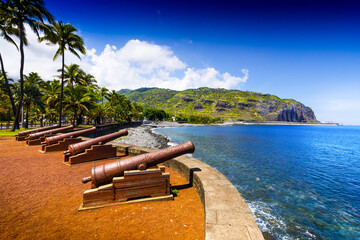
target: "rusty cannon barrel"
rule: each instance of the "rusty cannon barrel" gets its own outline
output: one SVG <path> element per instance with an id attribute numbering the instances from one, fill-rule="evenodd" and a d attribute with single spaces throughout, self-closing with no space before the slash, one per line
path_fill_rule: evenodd
<path id="1" fill-rule="evenodd" d="M 186 143 L 165 149 L 152 152 L 132 157 L 93 167 L 91 171 L 91 176 L 83 178 L 82 182 L 86 183 L 90 181 L 97 187 L 106 184 L 110 183 L 114 177 L 122 176 L 126 170 L 133 170 L 135 169 L 144 170 L 149 167 L 154 166 L 158 164 L 179 156 L 188 153 L 192 153 L 196 150 L 194 144 L 190 141 L 186 142 Z"/>
<path id="2" fill-rule="evenodd" d="M 72 132 L 59 135 L 49 137 L 45 138 L 45 141 L 47 145 L 53 144 L 66 138 L 74 138 L 80 136 L 86 135 L 89 134 L 94 133 L 98 130 L 97 129 L 96 127 L 90 127 L 92 128 L 83 129 L 85 130 L 80 130 Z"/>
<path id="3" fill-rule="evenodd" d="M 37 139 L 48 134 L 54 134 L 66 131 L 71 130 L 75 127 L 71 125 L 69 126 L 63 127 L 45 131 L 32 134 L 30 134 L 28 138 L 31 140 L 36 139 Z"/>
<path id="4" fill-rule="evenodd" d="M 39 132 L 41 132 L 53 129 L 58 128 L 58 125 L 54 125 L 52 126 L 44 127 L 23 131 L 18 132 L 18 136 L 27 136 L 27 135 Z"/>
<path id="5" fill-rule="evenodd" d="M 69 145 L 68 147 L 68 151 L 64 151 L 66 152 L 70 152 L 71 155 L 74 155 L 83 152 L 87 149 L 91 147 L 93 145 L 102 145 L 108 142 L 118 138 L 122 136 L 124 136 L 128 135 L 128 131 L 125 129 L 114 133 L 99 137 L 82 142 Z"/>

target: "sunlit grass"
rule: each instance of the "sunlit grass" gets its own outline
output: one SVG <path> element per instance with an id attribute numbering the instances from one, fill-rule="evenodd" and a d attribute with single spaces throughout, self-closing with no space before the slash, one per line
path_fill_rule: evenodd
<path id="1" fill-rule="evenodd" d="M 16 136 L 14 135 L 18 134 L 19 131 L 23 131 L 35 128 L 38 128 L 36 127 L 31 127 L 29 128 L 23 128 L 17 129 L 13 132 L 11 132 L 11 128 L 8 129 L 4 129 L 0 130 L 0 137 L 9 136 Z"/>
<path id="2" fill-rule="evenodd" d="M 95 125 L 91 124 L 78 124 L 80 125 L 76 125 L 76 127 L 87 128 L 88 127 L 92 127 Z"/>

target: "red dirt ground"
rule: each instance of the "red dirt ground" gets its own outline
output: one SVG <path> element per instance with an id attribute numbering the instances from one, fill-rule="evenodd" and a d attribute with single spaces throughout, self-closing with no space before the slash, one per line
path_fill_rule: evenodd
<path id="1" fill-rule="evenodd" d="M 82 202 L 82 194 L 85 190 L 90 189 L 90 183 L 82 184 L 80 179 L 90 175 L 91 167 L 112 161 L 100 161 L 71 166 L 63 165 L 61 152 L 43 154 L 39 152 L 40 146 L 26 146 L 25 142 L 15 141 L 14 137 L 0 137 L 0 239 L 205 239 L 203 208 L 194 188 L 179 190 L 179 196 L 172 201 L 149 202 L 129 204 L 79 212 L 77 211 Z M 188 183 L 179 174 L 167 168 L 165 172 L 170 172 L 172 186 L 181 185 Z"/>

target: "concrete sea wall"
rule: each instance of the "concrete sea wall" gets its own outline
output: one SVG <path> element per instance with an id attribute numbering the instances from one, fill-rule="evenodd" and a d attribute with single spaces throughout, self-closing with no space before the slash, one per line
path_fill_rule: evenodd
<path id="1" fill-rule="evenodd" d="M 235 187 L 225 176 L 215 169 L 208 165 L 194 158 L 186 156 L 181 156 L 163 163 L 167 166 L 181 174 L 184 178 L 189 180 L 189 187 L 193 186 L 201 200 L 204 208 L 205 216 L 205 232 L 206 240 L 219 239 L 235 239 L 264 240 L 263 236 L 248 206 L 243 198 Z M 112 145 L 117 147 L 118 152 L 133 156 L 150 152 L 157 150 L 148 148 L 111 142 Z"/>

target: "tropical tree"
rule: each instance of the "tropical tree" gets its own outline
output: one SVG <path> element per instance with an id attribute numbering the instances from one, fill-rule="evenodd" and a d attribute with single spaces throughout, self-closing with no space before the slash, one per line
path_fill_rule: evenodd
<path id="1" fill-rule="evenodd" d="M 98 105 L 90 111 L 90 118 L 94 120 L 95 122 L 95 124 L 103 124 L 105 119 L 109 117 L 110 117 L 111 108 L 110 105 L 106 104 L 107 105 Z"/>
<path id="2" fill-rule="evenodd" d="M 19 35 L 19 30 L 11 26 L 8 20 L 9 16 L 4 12 L 5 3 L 2 1 L 0 1 L 0 36 L 4 38 L 4 39 L 12 44 L 18 49 L 18 47 L 14 40 L 12 39 L 10 35 L 20 36 Z M 12 109 L 14 116 L 16 113 L 16 108 L 15 103 L 11 89 L 9 81 L 11 79 L 8 79 L 6 74 L 1 52 L 0 53 L 1 74 L 4 81 L 4 85 L 2 86 L 6 88 L 7 95 L 8 94 Z"/>
<path id="3" fill-rule="evenodd" d="M 97 82 L 94 76 L 90 74 L 88 74 L 83 71 L 82 72 L 80 79 L 80 84 L 84 86 L 91 87 L 95 89 L 97 89 L 100 87 L 96 84 Z"/>
<path id="4" fill-rule="evenodd" d="M 106 87 L 102 87 L 100 90 L 100 94 L 102 103 L 103 106 L 104 103 L 104 98 L 107 98 L 109 95 L 109 91 Z"/>
<path id="5" fill-rule="evenodd" d="M 54 17 L 48 12 L 44 5 L 43 0 L 7 0 L 6 3 L 1 0 L 1 11 L 4 16 L 6 16 L 6 26 L 10 26 L 16 28 L 19 32 L 19 37 L 20 41 L 19 45 L 20 53 L 20 100 L 16 112 L 14 124 L 12 130 L 13 131 L 17 128 L 19 128 L 19 120 L 20 110 L 22 106 L 24 91 L 24 76 L 23 72 L 24 68 L 24 62 L 25 58 L 24 53 L 24 44 L 27 44 L 25 28 L 25 24 L 28 24 L 32 30 L 39 36 L 39 31 L 44 31 L 48 29 L 47 25 L 44 23 L 44 19 L 47 19 L 51 24 L 54 20 Z"/>
<path id="6" fill-rule="evenodd" d="M 26 120 L 25 124 L 25 128 L 28 128 L 29 118 L 29 111 L 31 106 L 35 106 L 39 105 L 41 106 L 43 105 L 42 98 L 42 94 L 38 85 L 34 84 L 31 83 L 31 81 L 27 82 L 28 81 L 25 81 L 24 88 L 24 98 L 23 96 L 24 105 L 26 112 L 25 118 Z"/>
<path id="7" fill-rule="evenodd" d="M 40 127 L 43 127 L 43 121 L 46 116 L 46 111 L 45 104 L 40 104 L 42 105 L 36 105 L 33 109 L 32 114 L 31 112 L 31 117 L 37 121 L 41 122 L 40 123 Z"/>
<path id="8" fill-rule="evenodd" d="M 99 96 L 94 87 L 93 87 L 87 86 L 89 87 L 85 87 L 87 91 L 88 101 L 84 104 L 86 104 L 88 110 L 86 111 L 82 107 L 79 112 L 79 116 L 77 120 L 77 124 L 82 124 L 83 122 L 83 116 L 87 117 L 87 119 L 89 119 L 91 111 L 98 106 L 97 102 L 99 101 Z"/>
<path id="9" fill-rule="evenodd" d="M 134 102 L 132 104 L 132 114 L 131 112 L 132 117 L 133 117 L 138 120 L 143 119 L 143 112 L 144 110 L 142 106 L 141 105 Z"/>
<path id="10" fill-rule="evenodd" d="M 75 120 L 77 120 L 78 113 L 83 112 L 81 111 L 89 112 L 89 110 L 92 106 L 96 105 L 96 102 L 95 102 L 91 92 L 89 92 L 87 88 L 81 85 L 77 85 L 73 87 L 71 86 L 65 88 L 66 97 L 65 95 L 64 102 L 64 109 L 69 111 L 73 113 L 73 123 L 75 126 Z"/>
<path id="11" fill-rule="evenodd" d="M 113 116 L 118 120 L 122 120 L 131 121 L 132 114 L 132 109 L 133 107 L 130 100 L 129 100 L 123 95 L 118 93 L 114 90 L 112 90 L 109 95 L 108 97 L 110 106 L 111 106 Z"/>
<path id="12" fill-rule="evenodd" d="M 44 82 L 38 74 L 39 73 L 33 72 L 29 73 L 29 74 L 24 76 L 25 82 L 30 85 L 34 85 L 38 87 L 38 88 L 43 87 L 41 86 L 45 83 Z"/>
<path id="13" fill-rule="evenodd" d="M 60 55 L 62 56 L 61 85 L 60 101 L 59 118 L 59 126 L 61 126 L 62 110 L 62 106 L 64 86 L 64 78 L 65 56 L 65 50 L 68 50 L 80 59 L 81 59 L 77 51 L 83 54 L 87 53 L 86 52 L 83 39 L 79 36 L 75 34 L 77 30 L 75 27 L 69 24 L 64 24 L 60 21 L 55 23 L 51 26 L 51 30 L 43 37 L 38 40 L 43 41 L 47 41 L 53 44 L 60 45 L 54 56 L 53 61 Z"/>
<path id="14" fill-rule="evenodd" d="M 43 101 L 46 105 L 47 107 L 55 110 L 55 109 L 59 104 L 59 97 L 61 89 L 61 85 L 59 80 L 54 80 L 52 81 L 47 81 L 42 84 L 42 88 L 41 88 L 44 93 L 44 97 Z"/>
<path id="15" fill-rule="evenodd" d="M 70 66 L 65 65 L 64 76 L 64 80 L 66 80 L 68 86 L 74 86 L 74 83 L 77 84 L 81 81 L 82 74 L 82 70 L 80 69 L 79 65 L 75 64 L 68 65 Z M 58 69 L 57 71 L 61 73 L 62 73 L 62 69 Z M 61 74 L 60 77 L 61 79 Z"/>
<path id="16" fill-rule="evenodd" d="M 11 108 L 10 97 L 8 93 L 6 84 L 4 75 L 0 72 L 0 115 L 3 121 L 5 119 L 6 111 L 7 109 L 8 122 L 10 125 L 11 115 Z M 6 79 L 9 81 L 7 82 L 11 82 L 14 80 L 10 79 Z"/>

